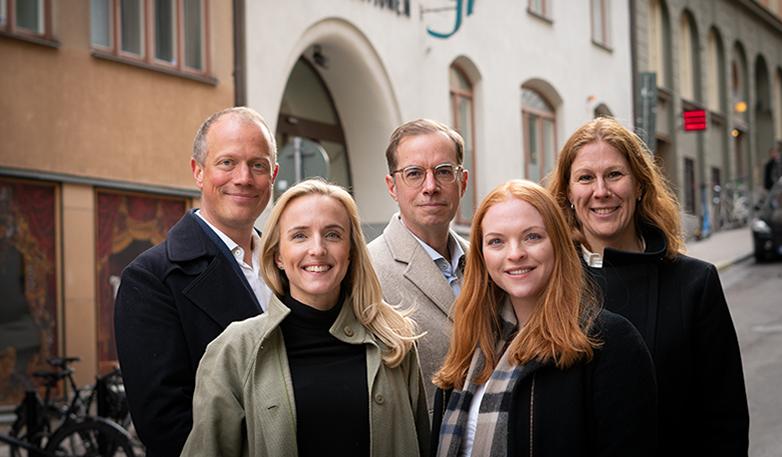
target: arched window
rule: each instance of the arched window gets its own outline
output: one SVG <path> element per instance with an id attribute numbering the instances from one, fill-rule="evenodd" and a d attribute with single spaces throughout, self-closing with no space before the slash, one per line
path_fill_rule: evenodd
<path id="1" fill-rule="evenodd" d="M 695 101 L 698 97 L 698 43 L 697 32 L 694 21 L 690 13 L 686 11 L 682 14 L 679 24 L 679 72 L 680 94 L 681 98 L 691 101 Z"/>
<path id="2" fill-rule="evenodd" d="M 742 45 L 737 42 L 734 47 L 730 70 L 731 72 L 731 97 L 732 111 L 734 115 L 743 120 L 747 120 L 748 102 L 748 91 L 747 66 L 745 54 Z"/>
<path id="3" fill-rule="evenodd" d="M 723 112 L 724 108 L 725 81 L 724 72 L 724 57 L 722 43 L 720 37 L 715 29 L 710 29 L 707 39 L 707 81 L 706 102 L 708 109 L 714 112 Z"/>
<path id="4" fill-rule="evenodd" d="M 475 168 L 475 110 L 473 85 L 463 70 L 454 64 L 450 66 L 449 75 L 450 96 L 453 126 L 463 137 L 465 148 L 464 152 L 463 165 L 469 172 L 470 179 L 465 194 L 462 199 L 456 218 L 457 224 L 470 225 L 476 204 L 475 178 L 477 174 Z"/>
<path id="5" fill-rule="evenodd" d="M 782 68 L 778 68 L 775 73 L 774 80 L 773 110 L 773 114 L 775 118 L 775 137 L 778 142 L 782 142 Z"/>
<path id="6" fill-rule="evenodd" d="M 553 167 L 556 155 L 556 128 L 555 111 L 549 102 L 537 91 L 526 87 L 522 87 L 521 94 L 522 116 L 522 123 L 524 142 L 525 177 L 530 180 L 540 182 Z"/>
<path id="7" fill-rule="evenodd" d="M 663 0 L 651 0 L 649 4 L 650 9 L 648 29 L 649 31 L 649 65 L 650 71 L 655 72 L 657 76 L 657 86 L 666 88 L 670 87 L 670 77 L 669 73 L 670 69 L 670 27 L 667 10 Z"/>

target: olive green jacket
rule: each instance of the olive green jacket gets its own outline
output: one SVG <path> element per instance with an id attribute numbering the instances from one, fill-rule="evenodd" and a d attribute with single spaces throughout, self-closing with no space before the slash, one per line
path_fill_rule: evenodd
<path id="1" fill-rule="evenodd" d="M 231 325 L 208 346 L 198 368 L 193 403 L 193 427 L 181 456 L 240 456 L 297 457 L 296 412 L 294 394 L 280 323 L 290 311 L 277 297 L 272 297 L 266 313 Z M 370 454 L 375 457 L 396 456 L 428 456 L 430 429 L 425 397 L 416 350 L 411 350 L 399 366 L 390 369 L 382 363 L 381 343 L 358 322 L 351 307 L 346 302 L 329 333 L 345 343 L 366 345 L 367 371 L 370 400 Z"/>

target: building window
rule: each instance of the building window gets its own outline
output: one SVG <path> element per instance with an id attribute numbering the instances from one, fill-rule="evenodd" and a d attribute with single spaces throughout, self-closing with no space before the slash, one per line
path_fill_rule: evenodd
<path id="1" fill-rule="evenodd" d="M 776 120 L 775 135 L 777 142 L 782 142 L 782 68 L 779 68 L 775 73 L 774 81 L 773 108 L 773 114 Z"/>
<path id="2" fill-rule="evenodd" d="M 114 301 L 119 287 L 122 270 L 139 254 L 164 240 L 168 231 L 187 210 L 187 202 L 179 198 L 124 193 L 99 189 L 96 193 L 96 221 L 97 227 L 96 256 L 98 307 L 97 345 L 99 373 L 104 373 L 115 367 L 117 362 L 114 333 Z"/>
<path id="3" fill-rule="evenodd" d="M 540 183 L 546 175 L 553 169 L 556 155 L 555 147 L 556 143 L 556 134 L 555 111 L 549 103 L 536 91 L 526 88 L 522 88 L 521 98 L 522 112 L 522 125 L 524 141 L 525 178 Z"/>
<path id="4" fill-rule="evenodd" d="M 456 220 L 457 224 L 470 225 L 476 204 L 475 157 L 476 159 L 475 141 L 474 96 L 473 85 L 461 69 L 452 64 L 449 73 L 450 97 L 454 129 L 460 133 L 464 140 L 464 148 L 463 167 L 469 171 L 471 178 L 458 210 Z"/>
<path id="5" fill-rule="evenodd" d="M 206 58 L 207 0 L 92 0 L 91 20 L 92 28 L 92 45 L 99 54 L 104 52 L 127 59 L 131 62 L 142 62 L 154 66 L 178 71 L 203 74 L 209 71 Z"/>
<path id="6" fill-rule="evenodd" d="M 650 9 L 649 20 L 649 40 L 650 46 L 649 65 L 650 71 L 655 72 L 658 87 L 666 88 L 670 86 L 670 77 L 669 73 L 670 65 L 670 28 L 667 11 L 664 3 L 660 0 L 651 0 L 649 4 Z"/>
<path id="7" fill-rule="evenodd" d="M 592 39 L 594 43 L 607 48 L 611 48 L 610 27 L 610 12 L 609 8 L 610 4 L 610 0 L 591 0 L 591 21 Z"/>
<path id="8" fill-rule="evenodd" d="M 721 41 L 716 31 L 713 29 L 708 33 L 707 44 L 707 107 L 713 112 L 722 112 L 723 110 L 725 88 L 724 65 L 724 58 Z"/>
<path id="9" fill-rule="evenodd" d="M 747 69 L 745 53 L 741 44 L 737 42 L 733 49 L 733 55 L 730 68 L 731 74 L 730 83 L 732 111 L 733 115 L 740 120 L 746 121 L 749 108 L 749 104 L 747 95 L 749 91 L 748 86 Z"/>
<path id="10" fill-rule="evenodd" d="M 684 208 L 687 213 L 691 214 L 695 214 L 695 171 L 694 160 L 685 157 L 684 162 Z"/>
<path id="11" fill-rule="evenodd" d="M 551 19 L 551 0 L 528 0 L 528 12 L 546 19 Z"/>
<path id="12" fill-rule="evenodd" d="M 58 327 L 58 297 L 57 284 L 59 259 L 57 253 L 59 242 L 57 226 L 58 222 L 58 188 L 52 183 L 24 181 L 0 177 L 0 288 L 2 296 L 0 303 L 0 379 L 0 405 L 16 404 L 25 395 L 25 381 L 33 371 L 47 368 L 46 359 L 60 354 Z"/>
<path id="13" fill-rule="evenodd" d="M 0 0 L 0 32 L 3 32 L 15 35 L 21 38 L 30 38 L 34 41 L 39 42 L 41 38 L 47 41 L 52 41 L 51 22 L 50 18 L 51 10 L 51 0 Z"/>
<path id="14" fill-rule="evenodd" d="M 691 101 L 695 101 L 697 96 L 697 92 L 698 46 L 696 30 L 691 15 L 686 11 L 682 14 L 679 26 L 679 69 L 680 91 L 681 98 Z"/>

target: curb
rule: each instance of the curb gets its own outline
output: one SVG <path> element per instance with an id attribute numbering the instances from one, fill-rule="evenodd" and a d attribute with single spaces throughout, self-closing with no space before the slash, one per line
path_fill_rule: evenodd
<path id="1" fill-rule="evenodd" d="M 727 269 L 733 265 L 739 263 L 752 257 L 753 257 L 753 253 L 750 253 L 742 255 L 731 260 L 722 261 L 714 264 L 718 271 L 723 271 Z"/>

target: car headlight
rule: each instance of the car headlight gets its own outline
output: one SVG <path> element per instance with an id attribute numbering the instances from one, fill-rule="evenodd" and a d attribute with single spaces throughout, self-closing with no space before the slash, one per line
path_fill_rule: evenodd
<path id="1" fill-rule="evenodd" d="M 751 225 L 751 231 L 762 234 L 771 234 L 771 229 L 766 222 L 761 219 L 754 219 Z"/>

